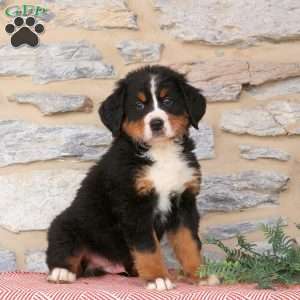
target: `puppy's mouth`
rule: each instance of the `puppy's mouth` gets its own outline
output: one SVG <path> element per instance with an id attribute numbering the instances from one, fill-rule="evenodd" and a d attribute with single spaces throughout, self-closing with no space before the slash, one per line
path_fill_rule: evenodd
<path id="1" fill-rule="evenodd" d="M 171 138 L 173 138 L 166 135 L 165 130 L 159 130 L 161 131 L 156 131 L 152 133 L 152 136 L 151 141 L 154 142 L 161 142 L 169 139 Z"/>
<path id="2" fill-rule="evenodd" d="M 146 142 L 151 144 L 152 143 L 157 143 L 166 141 L 171 139 L 175 137 L 174 136 L 167 133 L 167 130 L 165 128 L 161 128 L 163 129 L 152 131 L 151 130 L 151 135 L 146 138 L 145 139 Z"/>
<path id="3" fill-rule="evenodd" d="M 156 138 L 163 137 L 165 136 L 166 138 L 166 136 L 165 129 L 163 128 L 158 130 L 152 131 L 152 138 Z"/>
<path id="4" fill-rule="evenodd" d="M 155 130 L 151 129 L 151 134 L 153 139 L 167 137 L 166 130 L 165 128 L 159 128 L 161 129 L 157 129 Z"/>

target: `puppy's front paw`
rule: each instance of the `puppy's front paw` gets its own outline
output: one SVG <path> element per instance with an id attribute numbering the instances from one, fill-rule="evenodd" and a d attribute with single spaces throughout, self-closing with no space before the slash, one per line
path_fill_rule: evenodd
<path id="1" fill-rule="evenodd" d="M 50 273 L 47 278 L 47 279 L 49 282 L 58 283 L 71 283 L 75 281 L 76 279 L 76 274 L 73 273 L 66 269 L 62 268 L 54 268 Z"/>
<path id="2" fill-rule="evenodd" d="M 207 279 L 199 281 L 199 285 L 203 285 L 214 286 L 219 285 L 221 283 L 219 277 L 216 275 L 210 275 Z"/>
<path id="3" fill-rule="evenodd" d="M 148 282 L 146 288 L 150 290 L 156 290 L 160 291 L 169 290 L 175 288 L 175 285 L 167 278 L 157 278 L 153 281 Z"/>

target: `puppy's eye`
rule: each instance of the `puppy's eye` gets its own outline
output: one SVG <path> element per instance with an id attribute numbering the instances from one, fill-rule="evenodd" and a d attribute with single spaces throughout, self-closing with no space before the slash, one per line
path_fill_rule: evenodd
<path id="1" fill-rule="evenodd" d="M 142 102 L 138 101 L 136 101 L 136 106 L 137 110 L 143 110 L 145 106 L 144 105 Z"/>
<path id="2" fill-rule="evenodd" d="M 168 98 L 164 98 L 162 101 L 163 105 L 167 106 L 168 107 L 172 105 L 174 101 L 170 98 L 166 97 Z"/>

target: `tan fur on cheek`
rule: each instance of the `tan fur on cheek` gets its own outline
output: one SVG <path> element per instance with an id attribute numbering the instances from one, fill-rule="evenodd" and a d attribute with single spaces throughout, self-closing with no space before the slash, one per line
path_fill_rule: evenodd
<path id="1" fill-rule="evenodd" d="M 160 246 L 158 241 L 156 235 L 154 234 L 156 246 L 155 251 L 151 252 L 142 251 L 134 250 L 132 254 L 133 254 L 134 259 L 135 263 L 135 266 L 140 277 L 145 280 L 153 280 L 157 278 L 165 278 L 169 277 L 169 275 L 166 267 L 164 264 L 163 258 L 160 250 Z"/>
<path id="2" fill-rule="evenodd" d="M 135 121 L 131 121 L 125 120 L 123 123 L 122 128 L 127 135 L 138 141 L 142 141 L 144 137 L 144 120 L 142 119 L 140 120 Z"/>
<path id="3" fill-rule="evenodd" d="M 196 272 L 199 267 L 202 263 L 201 254 L 200 256 L 200 251 L 197 245 L 197 241 L 192 237 L 190 230 L 184 227 L 180 227 L 176 232 L 172 232 L 168 233 L 168 238 L 173 248 L 177 258 L 181 264 L 184 272 L 186 275 L 195 280 L 197 280 Z"/>
<path id="4" fill-rule="evenodd" d="M 169 121 L 173 130 L 175 134 L 175 136 L 179 137 L 182 136 L 187 132 L 189 123 L 186 115 L 175 116 L 175 115 L 168 114 Z"/>

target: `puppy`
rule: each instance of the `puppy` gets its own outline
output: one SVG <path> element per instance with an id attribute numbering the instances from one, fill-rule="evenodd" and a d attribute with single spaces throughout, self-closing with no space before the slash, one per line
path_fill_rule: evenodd
<path id="1" fill-rule="evenodd" d="M 147 288 L 161 290 L 170 289 L 174 287 L 162 257 L 159 241 L 165 233 L 186 276 L 196 279 L 195 273 L 201 262 L 200 250 L 201 244 L 198 235 L 199 216 L 196 207 L 196 197 L 199 192 L 201 179 L 200 166 L 193 152 L 194 145 L 189 135 L 189 126 L 196 128 L 206 109 L 206 101 L 197 89 L 188 84 L 184 76 L 166 67 L 160 66 L 147 66 L 130 73 L 123 79 L 119 81 L 115 90 L 101 105 L 99 112 L 102 121 L 114 135 L 114 141 L 108 151 L 89 172 L 83 181 L 72 204 L 53 220 L 48 233 L 47 263 L 50 271 L 48 280 L 55 283 L 72 282 L 78 277 L 93 273 L 98 274 L 104 273 L 100 264 L 96 270 L 91 269 L 92 262 L 98 257 L 123 266 L 128 276 L 138 276 L 145 280 Z"/>

